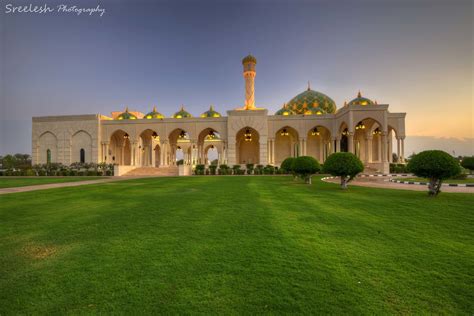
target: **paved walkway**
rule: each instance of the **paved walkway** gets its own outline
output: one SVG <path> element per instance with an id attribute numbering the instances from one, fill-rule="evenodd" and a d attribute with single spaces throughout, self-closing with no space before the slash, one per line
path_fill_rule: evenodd
<path id="1" fill-rule="evenodd" d="M 0 195 L 12 193 L 34 191 L 47 189 L 67 187 L 72 187 L 85 185 L 92 184 L 97 184 L 118 181 L 139 178 L 143 177 L 109 177 L 104 179 L 89 180 L 70 182 L 55 183 L 26 186 L 19 187 L 3 188 L 0 189 Z"/>
<path id="2" fill-rule="evenodd" d="M 349 183 L 349 186 L 354 185 L 359 186 L 379 188 L 396 189 L 404 190 L 423 191 L 428 191 L 427 186 L 423 185 L 411 184 L 405 184 L 390 182 L 388 180 L 393 177 L 367 177 L 363 178 L 357 178 Z M 474 193 L 474 187 L 451 187 L 443 186 L 441 189 L 442 192 L 465 193 Z M 332 179 L 323 180 L 327 182 L 338 183 L 339 185 L 340 181 L 339 178 Z"/>

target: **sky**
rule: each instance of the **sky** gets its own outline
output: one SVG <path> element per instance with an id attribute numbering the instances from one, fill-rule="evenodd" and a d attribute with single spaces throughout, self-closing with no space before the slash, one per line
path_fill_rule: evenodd
<path id="1" fill-rule="evenodd" d="M 312 88 L 330 96 L 339 107 L 356 96 L 358 89 L 366 97 L 388 105 L 390 112 L 407 112 L 405 154 L 436 148 L 460 155 L 474 155 L 474 83 L 473 79 L 474 39 L 473 28 L 474 10 L 472 1 L 454 0 L 304 1 L 300 0 L 258 1 L 89 1 L 71 0 L 59 2 L 46 0 L 36 1 L 0 0 L 0 153 L 31 153 L 31 117 L 36 116 L 80 114 L 104 114 L 128 108 L 147 113 L 154 105 L 166 116 L 172 115 L 183 104 L 194 116 L 204 112 L 212 104 L 222 113 L 243 105 L 244 93 L 241 59 L 250 52 L 258 58 L 255 86 L 256 105 L 273 113 L 293 97 L 305 90 L 309 80 Z M 99 3 L 105 14 L 48 13 L 7 13 L 7 7 L 30 4 L 54 7 L 63 3 L 80 8 L 95 8 Z"/>

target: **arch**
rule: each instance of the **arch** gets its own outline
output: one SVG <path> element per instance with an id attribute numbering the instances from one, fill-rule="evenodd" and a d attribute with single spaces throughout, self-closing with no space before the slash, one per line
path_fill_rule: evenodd
<path id="1" fill-rule="evenodd" d="M 275 134 L 275 163 L 280 165 L 283 160 L 289 157 L 295 157 L 299 155 L 299 151 L 298 142 L 299 138 L 298 133 L 293 127 L 288 126 L 284 126 L 279 129 Z"/>
<path id="2" fill-rule="evenodd" d="M 237 132 L 236 137 L 236 160 L 238 164 L 249 164 L 247 163 L 259 164 L 260 162 L 259 156 L 260 136 L 256 129 L 249 127 L 244 127 Z"/>
<path id="3" fill-rule="evenodd" d="M 112 133 L 110 140 L 109 152 L 109 156 L 111 157 L 113 163 L 121 165 L 132 165 L 132 153 L 130 139 L 130 135 L 124 131 L 119 129 Z"/>
<path id="4" fill-rule="evenodd" d="M 169 160 L 172 165 L 176 165 L 178 160 L 183 159 L 185 165 L 193 164 L 192 157 L 191 153 L 194 145 L 191 142 L 190 136 L 188 132 L 181 128 L 175 128 L 169 135 L 169 146 L 170 150 L 169 155 Z"/>
<path id="5" fill-rule="evenodd" d="M 38 163 L 53 163 L 58 162 L 58 143 L 56 135 L 49 131 L 47 131 L 39 136 L 38 142 L 39 158 Z"/>
<path id="6" fill-rule="evenodd" d="M 160 136 L 155 130 L 151 129 L 145 129 L 140 133 L 139 138 L 139 144 L 140 156 L 138 164 L 143 166 L 147 166 L 156 167 L 156 144 L 159 144 L 160 140 Z"/>
<path id="7" fill-rule="evenodd" d="M 373 134 L 374 126 L 378 126 L 381 130 L 382 126 L 379 121 L 371 117 L 366 117 L 358 121 L 354 121 L 354 129 L 353 142 L 354 154 L 358 157 L 367 165 L 372 159 L 373 155 Z M 378 138 L 376 138 L 376 146 L 378 146 Z"/>
<path id="8" fill-rule="evenodd" d="M 219 163 L 222 163 L 221 158 L 223 157 L 223 153 L 224 147 L 222 138 L 220 133 L 216 129 L 209 127 L 207 127 L 200 132 L 198 136 L 198 162 L 202 164 L 209 164 L 214 159 L 218 159 Z M 209 157 L 209 152 L 211 148 L 212 157 Z"/>
<path id="9" fill-rule="evenodd" d="M 92 138 L 90 134 L 83 130 L 79 130 L 74 134 L 72 135 L 71 142 L 71 163 L 78 162 L 87 163 L 92 162 Z M 84 156 L 80 156 L 82 155 L 81 148 L 84 152 Z"/>
<path id="10" fill-rule="evenodd" d="M 320 162 L 323 163 L 330 153 L 331 143 L 331 134 L 330 130 L 326 127 L 321 125 L 316 125 L 307 132 L 307 136 L 306 151 L 308 156 L 312 156 Z"/>

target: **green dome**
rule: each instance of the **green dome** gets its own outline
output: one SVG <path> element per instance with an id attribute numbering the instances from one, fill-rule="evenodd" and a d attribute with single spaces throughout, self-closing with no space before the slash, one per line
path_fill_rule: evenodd
<path id="1" fill-rule="evenodd" d="M 324 94 L 310 89 L 308 84 L 308 89 L 302 93 L 299 94 L 289 101 L 287 104 L 288 109 L 290 109 L 296 114 L 315 114 L 313 108 L 319 108 L 321 112 L 326 113 L 336 113 L 336 104 L 331 98 Z"/>
<path id="2" fill-rule="evenodd" d="M 348 105 L 359 105 L 363 106 L 368 105 L 374 105 L 375 103 L 371 100 L 367 98 L 363 97 L 362 96 L 360 91 L 359 90 L 357 97 L 349 102 Z"/>
<path id="3" fill-rule="evenodd" d="M 154 106 L 152 112 L 150 112 L 144 116 L 144 119 L 163 119 L 164 117 L 164 115 L 158 112 L 157 113 L 156 106 Z"/>
<path id="4" fill-rule="evenodd" d="M 251 62 L 255 64 L 257 63 L 257 61 L 255 57 L 253 55 L 249 54 L 249 55 L 243 58 L 242 63 L 243 64 Z"/>
<path id="5" fill-rule="evenodd" d="M 125 112 L 121 113 L 117 118 L 119 120 L 134 120 L 138 118 L 134 115 L 135 114 L 129 113 L 128 107 L 126 107 Z"/>
<path id="6" fill-rule="evenodd" d="M 215 111 L 212 105 L 211 105 L 208 111 L 205 112 L 201 114 L 201 117 L 204 118 L 221 117 L 221 114 L 219 112 Z"/>
<path id="7" fill-rule="evenodd" d="M 293 115 L 296 113 L 292 111 L 292 110 L 288 108 L 287 104 L 284 104 L 281 109 L 279 109 L 276 113 L 275 111 L 275 115 L 281 115 L 285 116 L 289 115 Z"/>
<path id="8" fill-rule="evenodd" d="M 176 112 L 173 116 L 173 118 L 191 118 L 192 116 L 189 112 L 185 111 L 184 106 L 181 106 L 181 107 L 180 111 Z"/>

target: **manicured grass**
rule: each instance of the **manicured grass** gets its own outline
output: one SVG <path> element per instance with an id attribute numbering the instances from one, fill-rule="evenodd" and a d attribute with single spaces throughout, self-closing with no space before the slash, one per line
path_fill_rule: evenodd
<path id="1" fill-rule="evenodd" d="M 347 192 L 339 190 L 337 185 L 316 180 L 311 187 L 283 176 L 209 177 L 195 177 L 136 179 L 109 183 L 4 195 L 0 196 L 0 314 L 66 314 L 110 313 L 143 314 L 157 313 L 248 314 L 276 313 L 337 314 L 471 314 L 474 310 L 474 194 L 441 193 L 437 198 L 429 198 L 425 192 L 350 187 Z"/>
<path id="2" fill-rule="evenodd" d="M 463 184 L 470 183 L 474 183 L 474 178 L 467 178 L 465 179 L 451 179 L 443 180 L 443 183 L 454 183 Z M 429 182 L 429 180 L 425 178 L 411 177 L 402 177 L 400 178 L 396 178 L 396 180 L 406 181 L 423 182 Z"/>
<path id="3" fill-rule="evenodd" d="M 35 185 L 55 183 L 74 182 L 80 181 L 100 179 L 106 177 L 82 176 L 72 176 L 70 177 L 0 177 L 0 188 L 18 187 Z"/>

